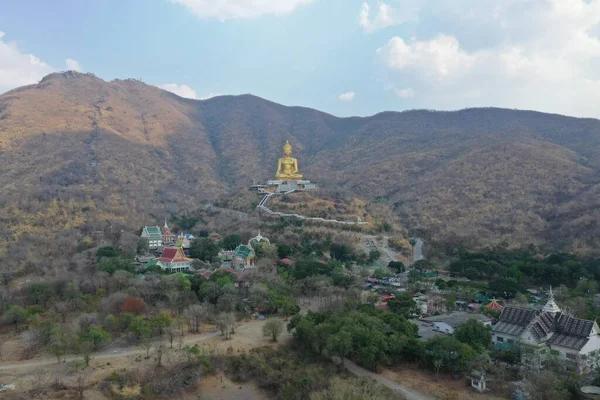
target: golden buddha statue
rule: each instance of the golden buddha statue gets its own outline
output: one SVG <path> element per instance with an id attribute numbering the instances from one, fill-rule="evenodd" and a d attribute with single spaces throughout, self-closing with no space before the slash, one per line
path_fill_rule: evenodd
<path id="1" fill-rule="evenodd" d="M 288 140 L 283 147 L 283 151 L 284 157 L 279 159 L 278 163 L 278 167 L 276 175 L 276 179 L 281 180 L 302 180 L 302 176 L 299 172 L 297 159 L 292 157 L 292 147 Z"/>

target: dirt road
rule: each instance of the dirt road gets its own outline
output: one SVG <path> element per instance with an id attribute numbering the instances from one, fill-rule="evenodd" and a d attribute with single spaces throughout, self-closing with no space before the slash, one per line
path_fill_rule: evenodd
<path id="1" fill-rule="evenodd" d="M 0 370 L 10 370 L 24 368 L 36 368 L 50 365 L 57 364 L 57 360 L 54 358 L 44 358 L 39 360 L 24 362 L 10 362 L 0 365 Z M 107 360 L 131 356 L 131 355 L 144 354 L 145 350 L 137 348 L 124 350 L 118 349 L 114 350 L 99 352 L 92 355 L 93 360 Z M 182 341 L 184 345 L 197 343 L 209 340 L 220 335 L 220 332 L 216 331 L 198 336 L 190 337 Z M 162 344 L 168 347 L 170 345 L 168 341 L 163 340 L 154 342 L 154 347 Z M 80 356 L 68 356 L 64 358 L 66 362 L 81 358 Z M 237 331 L 243 330 L 245 326 L 237 327 Z"/>
<path id="2" fill-rule="evenodd" d="M 368 377 L 375 380 L 381 384 L 395 391 L 403 394 L 407 400 L 433 400 L 433 398 L 424 395 L 410 388 L 393 381 L 373 372 L 367 370 L 355 364 L 346 358 L 344 361 L 344 367 L 355 376 L 364 377 Z M 339 358 L 335 357 L 334 358 L 334 362 L 336 358 L 339 363 Z"/>

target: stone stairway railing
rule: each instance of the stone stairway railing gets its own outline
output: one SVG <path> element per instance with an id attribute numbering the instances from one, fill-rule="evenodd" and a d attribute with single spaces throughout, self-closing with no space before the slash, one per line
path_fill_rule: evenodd
<path id="1" fill-rule="evenodd" d="M 290 191 L 279 194 L 273 193 L 269 193 L 264 196 L 261 200 L 257 207 L 260 210 L 266 212 L 271 215 L 276 215 L 282 217 L 294 217 L 303 220 L 307 220 L 323 222 L 350 225 L 363 225 L 367 222 L 341 221 L 333 219 L 326 219 L 318 217 L 308 217 L 293 213 L 286 213 L 274 211 L 270 210 L 267 206 L 267 204 L 271 197 L 275 195 L 287 195 L 296 191 L 291 189 Z"/>

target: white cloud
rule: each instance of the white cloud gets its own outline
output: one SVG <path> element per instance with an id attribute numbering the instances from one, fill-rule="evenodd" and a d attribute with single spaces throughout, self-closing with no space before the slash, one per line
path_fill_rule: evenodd
<path id="1" fill-rule="evenodd" d="M 458 74 L 462 74 L 472 67 L 476 57 L 461 50 L 458 41 L 453 36 L 441 35 L 438 37 L 428 41 L 415 41 L 409 44 L 399 37 L 394 37 L 390 39 L 386 45 L 378 49 L 377 53 L 383 55 L 385 62 L 390 69 L 401 70 L 409 70 L 424 74 L 439 81 L 443 81 L 454 77 Z"/>
<path id="2" fill-rule="evenodd" d="M 418 21 L 417 6 L 417 0 L 408 0 L 403 2 L 403 7 L 400 9 L 383 2 L 379 2 L 373 11 L 371 6 L 367 1 L 362 4 L 359 16 L 359 23 L 366 32 L 371 32 L 391 26 L 401 24 L 408 22 L 414 22 Z"/>
<path id="3" fill-rule="evenodd" d="M 339 95 L 338 99 L 343 102 L 352 102 L 355 96 L 355 92 L 347 92 L 340 95 Z"/>
<path id="4" fill-rule="evenodd" d="M 4 41 L 5 33 L 0 31 L 0 92 L 16 88 L 20 86 L 37 83 L 42 78 L 46 75 L 54 71 L 52 67 L 35 56 L 24 52 L 14 43 Z"/>
<path id="5" fill-rule="evenodd" d="M 157 85 L 157 86 L 162 89 L 173 93 L 181 97 L 193 99 L 197 99 L 197 95 L 195 90 L 186 85 L 180 85 L 173 83 L 169 83 L 171 84 L 167 84 Z"/>
<path id="6" fill-rule="evenodd" d="M 454 109 L 475 106 L 495 106 L 532 109 L 581 116 L 600 116 L 600 51 L 600 1 L 574 0 L 505 0 L 493 3 L 470 0 L 423 0 L 415 23 L 395 22 L 405 24 L 407 32 L 418 32 L 418 38 L 393 37 L 377 50 L 377 56 L 385 67 L 383 79 L 387 86 L 408 87 L 419 94 L 417 107 Z M 403 4 L 415 4 L 407 0 L 391 0 L 395 9 L 402 9 Z"/>
<path id="7" fill-rule="evenodd" d="M 216 18 L 222 21 L 232 19 L 255 18 L 268 14 L 274 14 L 281 15 L 290 13 L 298 7 L 312 2 L 314 0 L 170 0 L 187 8 L 197 16 L 202 19 L 211 18 Z"/>
<path id="8" fill-rule="evenodd" d="M 68 57 L 65 61 L 65 64 L 67 68 L 67 70 L 71 70 L 79 72 L 82 72 L 82 68 L 79 62 L 73 59 L 69 58 Z"/>
<path id="9" fill-rule="evenodd" d="M 415 97 L 415 93 L 413 89 L 411 88 L 399 89 L 397 88 L 393 90 L 397 96 L 401 98 L 411 98 Z"/>
<path id="10" fill-rule="evenodd" d="M 210 93 L 207 95 L 198 97 L 198 100 L 207 100 L 213 98 L 213 97 L 222 96 L 222 94 L 220 93 Z"/>

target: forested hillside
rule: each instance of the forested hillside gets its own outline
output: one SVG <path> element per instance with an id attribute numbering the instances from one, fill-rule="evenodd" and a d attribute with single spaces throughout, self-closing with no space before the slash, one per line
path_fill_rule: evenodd
<path id="1" fill-rule="evenodd" d="M 104 81 L 92 75 L 69 72 L 47 76 L 38 84 L 15 89 L 0 96 L 0 200 L 3 211 L 0 217 L 0 259 L 7 260 L 26 243 L 41 244 L 59 240 L 68 231 L 80 239 L 93 232 L 118 223 L 132 232 L 142 224 L 161 220 L 165 215 L 189 213 L 203 202 L 233 196 L 254 180 L 264 180 L 273 177 L 284 140 L 290 140 L 305 177 L 319 183 L 326 190 L 337 190 L 367 202 L 378 202 L 401 216 L 405 228 L 429 240 L 458 244 L 471 248 L 504 243 L 515 248 L 530 245 L 587 252 L 593 251 L 600 236 L 600 121 L 533 112 L 498 109 L 471 109 L 454 112 L 410 111 L 400 113 L 388 112 L 365 118 L 339 118 L 308 108 L 282 106 L 250 95 L 218 97 L 204 101 L 188 100 L 135 80 Z"/>

